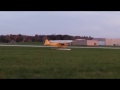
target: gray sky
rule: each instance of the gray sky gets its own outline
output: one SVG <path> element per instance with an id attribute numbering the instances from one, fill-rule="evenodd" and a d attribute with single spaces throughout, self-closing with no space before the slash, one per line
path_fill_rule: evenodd
<path id="1" fill-rule="evenodd" d="M 70 35 L 87 36 L 99 37 L 116 38 L 120 38 L 120 11 L 114 12 L 116 11 L 109 11 L 111 12 L 105 11 L 66 11 L 35 11 L 31 12 L 27 11 L 14 11 L 16 12 L 10 11 L 0 11 L 0 35 L 2 34 L 6 35 L 7 34 L 22 34 L 26 35 L 45 34 L 66 34 Z"/>

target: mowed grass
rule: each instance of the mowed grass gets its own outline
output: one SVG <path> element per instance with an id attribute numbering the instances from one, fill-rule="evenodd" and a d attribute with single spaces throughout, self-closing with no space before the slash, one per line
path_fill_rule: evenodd
<path id="1" fill-rule="evenodd" d="M 0 43 L 0 44 L 5 45 L 44 45 L 44 42 L 18 42 L 14 43 Z"/>
<path id="2" fill-rule="evenodd" d="M 41 42 L 19 42 L 14 44 L 21 45 L 43 45 L 45 43 Z"/>
<path id="3" fill-rule="evenodd" d="M 106 49 L 87 49 L 89 48 L 83 49 L 84 48 L 79 49 L 75 48 L 70 51 L 62 51 L 54 50 L 50 48 L 46 48 L 22 47 L 0 47 L 0 79 L 97 79 L 109 79 L 120 78 L 120 50 Z"/>

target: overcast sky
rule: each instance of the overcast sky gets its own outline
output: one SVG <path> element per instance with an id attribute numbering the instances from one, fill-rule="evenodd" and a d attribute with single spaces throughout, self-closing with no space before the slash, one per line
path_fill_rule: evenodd
<path id="1" fill-rule="evenodd" d="M 26 35 L 45 34 L 64 34 L 73 35 L 88 36 L 99 37 L 116 38 L 120 38 L 120 11 L 114 12 L 116 11 L 109 11 L 111 12 L 105 11 L 66 11 L 30 11 L 32 12 L 26 11 L 0 11 L 0 35 L 2 34 L 6 35 L 7 34 L 22 34 Z"/>

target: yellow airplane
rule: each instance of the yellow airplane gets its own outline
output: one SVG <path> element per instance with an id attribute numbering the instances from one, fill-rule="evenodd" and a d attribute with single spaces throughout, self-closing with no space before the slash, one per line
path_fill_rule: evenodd
<path id="1" fill-rule="evenodd" d="M 62 42 L 55 41 L 57 42 L 53 41 L 55 42 L 50 42 L 47 38 L 44 43 L 44 45 L 49 46 L 60 48 L 65 48 L 69 45 L 67 44 L 73 41 L 67 41 L 65 42 L 66 41 Z"/>

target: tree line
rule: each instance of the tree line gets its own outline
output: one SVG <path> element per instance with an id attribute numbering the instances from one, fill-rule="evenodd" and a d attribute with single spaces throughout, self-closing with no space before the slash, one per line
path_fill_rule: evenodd
<path id="1" fill-rule="evenodd" d="M 43 41 L 47 38 L 50 40 L 68 40 L 83 39 L 91 40 L 94 38 L 90 36 L 78 36 L 64 35 L 37 35 L 37 34 L 33 36 L 25 35 L 17 34 L 19 35 L 15 35 L 9 34 L 11 35 L 0 35 L 0 42 L 4 43 L 15 42 L 45 42 Z"/>

